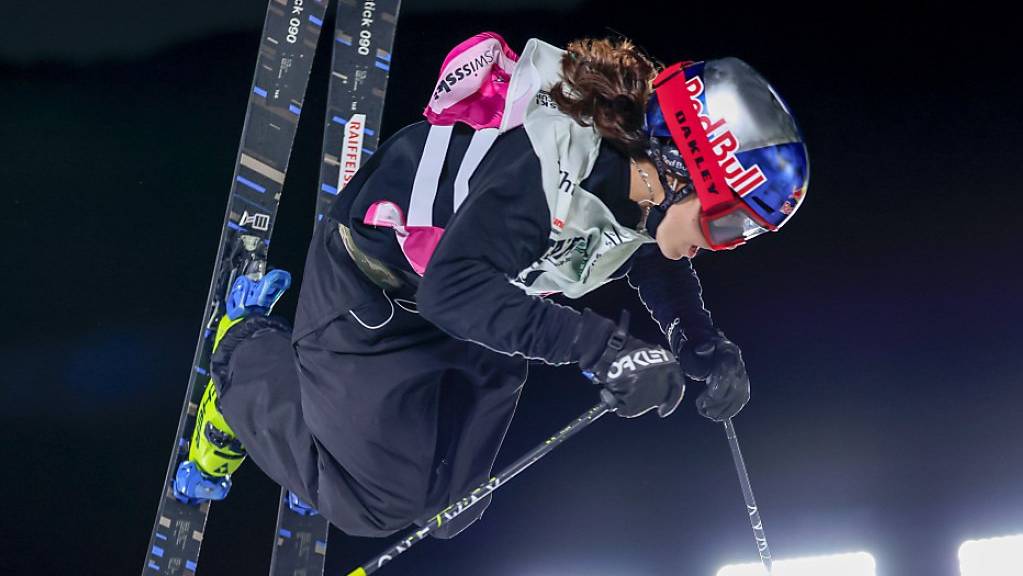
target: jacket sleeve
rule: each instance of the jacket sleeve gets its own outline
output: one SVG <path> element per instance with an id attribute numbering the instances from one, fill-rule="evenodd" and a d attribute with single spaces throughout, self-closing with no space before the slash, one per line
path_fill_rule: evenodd
<path id="1" fill-rule="evenodd" d="M 510 144 L 514 137 L 499 139 L 471 179 L 468 198 L 451 219 L 429 262 L 417 292 L 418 310 L 423 317 L 454 337 L 474 342 L 499 352 L 541 360 L 550 364 L 580 363 L 585 367 L 593 365 L 603 352 L 615 323 L 588 310 L 581 312 L 529 294 L 508 281 L 542 256 L 548 246 L 549 212 L 542 189 L 539 162 L 531 148 L 523 154 L 520 143 Z"/>
<path id="2" fill-rule="evenodd" d="M 677 353 L 678 347 L 684 340 L 703 341 L 723 335 L 715 327 L 702 299 L 702 287 L 690 259 L 670 260 L 662 256 L 656 244 L 647 244 L 637 251 L 628 274 L 628 283 L 639 292 L 640 299 L 664 333 L 673 351 Z"/>

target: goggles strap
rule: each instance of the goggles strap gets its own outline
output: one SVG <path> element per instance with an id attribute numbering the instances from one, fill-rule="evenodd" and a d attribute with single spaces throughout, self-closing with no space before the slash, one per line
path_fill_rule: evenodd
<path id="1" fill-rule="evenodd" d="M 737 198 L 726 182 L 724 172 L 712 150 L 706 130 L 698 113 L 703 106 L 696 98 L 703 90 L 702 80 L 695 76 L 690 83 L 685 77 L 684 61 L 668 67 L 654 79 L 654 86 L 666 125 L 687 166 L 704 214 L 711 214 L 734 203 Z"/>

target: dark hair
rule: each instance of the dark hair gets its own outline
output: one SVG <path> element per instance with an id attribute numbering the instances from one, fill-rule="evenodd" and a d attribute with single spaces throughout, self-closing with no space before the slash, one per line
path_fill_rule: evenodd
<path id="1" fill-rule="evenodd" d="M 627 38 L 614 39 L 596 39 L 586 38 L 572 41 L 567 47 L 561 63 L 563 80 L 556 83 L 551 90 L 551 97 L 562 112 L 566 113 L 583 126 L 594 126 L 600 136 L 630 156 L 640 156 L 646 141 L 643 131 L 645 108 L 652 89 L 652 82 L 661 67 Z"/>

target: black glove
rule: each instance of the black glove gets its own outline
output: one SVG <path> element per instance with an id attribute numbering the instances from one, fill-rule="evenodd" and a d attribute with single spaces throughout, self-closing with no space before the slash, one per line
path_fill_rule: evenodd
<path id="1" fill-rule="evenodd" d="M 698 413 L 714 421 L 721 421 L 733 417 L 743 408 L 750 398 L 750 384 L 739 347 L 734 343 L 722 337 L 718 337 L 698 343 L 687 341 L 683 343 L 678 351 L 678 361 L 686 375 L 695 380 L 707 382 L 707 386 L 696 402 Z"/>
<path id="2" fill-rule="evenodd" d="M 649 344 L 628 335 L 629 314 L 624 310 L 619 324 L 609 339 L 604 353 L 594 366 L 582 368 L 592 374 L 592 379 L 605 387 L 600 393 L 605 402 L 615 407 L 618 415 L 625 417 L 637 417 L 656 407 L 661 418 L 668 416 L 677 408 L 683 396 L 686 379 L 676 364 L 674 355 L 667 349 Z"/>

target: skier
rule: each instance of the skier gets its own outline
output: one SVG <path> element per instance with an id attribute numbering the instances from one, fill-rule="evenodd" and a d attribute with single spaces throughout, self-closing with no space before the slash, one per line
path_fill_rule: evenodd
<path id="1" fill-rule="evenodd" d="M 708 384 L 695 403 L 701 414 L 717 422 L 736 415 L 749 400 L 749 383 L 739 347 L 716 328 L 702 301 L 700 283 L 690 261 L 699 251 L 733 249 L 762 232 L 779 230 L 803 201 L 808 175 L 805 147 L 789 111 L 768 83 L 744 62 L 733 58 L 659 66 L 627 40 L 577 40 L 562 50 L 533 38 L 518 56 L 498 34 L 480 33 L 450 52 L 425 114 L 428 119 L 397 131 L 359 168 L 315 230 L 307 258 L 294 327 L 268 314 L 267 298 L 256 286 L 221 327 L 211 368 L 213 377 L 201 408 L 207 431 L 195 435 L 192 449 L 204 482 L 227 478 L 248 454 L 271 477 L 351 536 L 384 536 L 400 530 L 422 515 L 444 507 L 487 478 L 512 417 L 531 359 L 557 365 L 576 364 L 604 389 L 621 417 L 635 417 L 655 408 L 661 418 L 671 414 L 682 400 L 686 377 Z M 663 346 L 629 336 L 627 314 L 619 322 L 544 299 L 554 292 L 572 298 L 626 276 L 666 336 Z M 486 500 L 433 535 L 450 538 L 482 515 Z"/>

